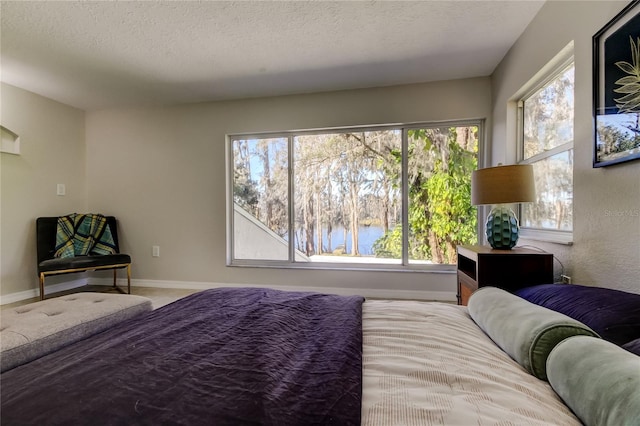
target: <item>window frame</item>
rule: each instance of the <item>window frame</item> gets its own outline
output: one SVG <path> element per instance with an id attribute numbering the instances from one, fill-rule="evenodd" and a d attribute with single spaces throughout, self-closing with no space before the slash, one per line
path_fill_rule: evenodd
<path id="1" fill-rule="evenodd" d="M 365 271 L 416 272 L 454 273 L 458 267 L 454 264 L 418 264 L 409 262 L 408 247 L 408 205 L 409 201 L 408 176 L 408 130 L 425 128 L 477 126 L 478 132 L 478 145 L 477 160 L 478 168 L 484 167 L 485 135 L 485 118 L 401 123 L 378 125 L 332 127 L 287 131 L 230 133 L 226 135 L 225 157 L 226 173 L 226 265 L 237 267 L 255 267 L 293 269 L 352 270 Z M 288 244 L 288 260 L 234 259 L 234 202 L 233 193 L 234 169 L 233 144 L 235 140 L 245 140 L 251 138 L 286 138 L 288 150 L 288 195 L 289 235 L 294 235 L 294 191 L 294 140 L 295 136 L 345 132 L 367 132 L 381 130 L 399 130 L 401 134 L 402 162 L 402 176 L 401 193 L 403 237 L 402 258 L 398 264 L 368 263 L 300 262 L 295 260 L 295 244 Z M 480 212 L 478 212 L 478 242 L 481 237 Z"/>
<path id="2" fill-rule="evenodd" d="M 553 59 L 521 90 L 516 99 L 516 151 L 518 164 L 533 164 L 564 152 L 573 151 L 575 156 L 574 146 L 575 142 L 575 60 L 572 42 Z M 524 159 L 524 102 L 531 97 L 557 77 L 566 71 L 571 65 L 574 69 L 574 133 L 572 141 L 538 153 L 528 158 Z M 574 225 L 572 221 L 571 230 L 559 230 L 543 228 L 525 227 L 521 225 L 520 232 L 521 238 L 568 245 L 573 245 L 573 233 Z M 518 217 L 522 218 L 524 209 L 521 203 L 518 207 Z M 573 211 L 573 199 L 572 198 L 571 207 Z M 572 169 L 572 173 L 575 166 L 575 159 Z"/>

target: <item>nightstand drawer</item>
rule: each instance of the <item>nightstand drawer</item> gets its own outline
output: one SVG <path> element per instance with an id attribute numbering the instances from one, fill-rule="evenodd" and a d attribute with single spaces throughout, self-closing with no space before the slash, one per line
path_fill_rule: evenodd
<path id="1" fill-rule="evenodd" d="M 516 248 L 509 250 L 496 250 L 486 246 L 458 246 L 458 303 L 465 305 L 470 293 L 483 286 L 492 286 L 504 289 L 512 292 L 521 288 L 535 285 L 553 283 L 553 254 L 545 252 L 521 248 Z"/>
<path id="2" fill-rule="evenodd" d="M 466 306 L 471 295 L 478 287 L 476 281 L 462 272 L 458 271 L 458 304 Z"/>

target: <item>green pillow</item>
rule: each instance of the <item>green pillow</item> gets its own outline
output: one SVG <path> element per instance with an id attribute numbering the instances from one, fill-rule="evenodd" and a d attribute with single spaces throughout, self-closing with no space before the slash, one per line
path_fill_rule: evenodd
<path id="1" fill-rule="evenodd" d="M 549 381 L 554 390 L 586 425 L 608 425 L 623 426 L 640 425 L 640 357 L 604 340 L 583 336 L 575 336 L 567 339 L 557 345 L 548 357 L 547 368 Z"/>
<path id="2" fill-rule="evenodd" d="M 599 337 L 595 332 L 585 325 L 567 316 L 529 302 L 517 296 L 500 289 L 492 287 L 483 287 L 473 293 L 468 302 L 469 313 L 478 326 L 503 350 L 529 372 L 538 378 L 546 380 L 546 363 L 548 355 L 555 346 L 563 340 L 574 335 L 585 335 Z"/>

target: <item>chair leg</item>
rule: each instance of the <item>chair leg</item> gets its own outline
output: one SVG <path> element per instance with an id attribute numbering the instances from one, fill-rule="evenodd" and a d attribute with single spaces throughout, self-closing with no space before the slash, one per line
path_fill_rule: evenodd
<path id="1" fill-rule="evenodd" d="M 116 282 L 117 274 L 117 270 L 115 269 L 113 269 L 113 286 L 114 288 L 117 287 Z"/>
<path id="2" fill-rule="evenodd" d="M 45 280 L 44 273 L 40 273 L 39 283 L 40 295 L 40 300 L 44 300 L 45 299 L 44 288 L 44 282 Z"/>
<path id="3" fill-rule="evenodd" d="M 127 267 L 127 290 L 128 294 L 131 294 L 131 282 L 130 284 L 131 278 L 131 266 L 130 263 Z"/>

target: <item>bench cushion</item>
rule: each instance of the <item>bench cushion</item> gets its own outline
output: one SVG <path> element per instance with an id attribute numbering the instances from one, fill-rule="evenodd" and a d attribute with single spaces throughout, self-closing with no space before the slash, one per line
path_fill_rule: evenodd
<path id="1" fill-rule="evenodd" d="M 67 345 L 98 333 L 116 324 L 152 309 L 152 301 L 146 297 L 130 295 L 95 293 L 76 293 L 12 308 L 2 310 L 0 326 L 0 345 L 1 349 L 0 364 L 0 371 L 5 371 L 38 358 Z"/>
<path id="2" fill-rule="evenodd" d="M 131 263 L 131 257 L 127 254 L 113 254 L 109 255 L 99 255 L 81 256 L 61 258 L 56 258 L 43 261 L 39 263 L 38 268 L 40 272 L 44 272 L 59 271 L 69 269 L 89 269 L 92 267 L 97 267 L 118 264 L 127 264 Z"/>

